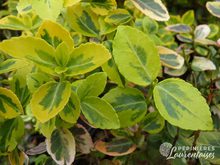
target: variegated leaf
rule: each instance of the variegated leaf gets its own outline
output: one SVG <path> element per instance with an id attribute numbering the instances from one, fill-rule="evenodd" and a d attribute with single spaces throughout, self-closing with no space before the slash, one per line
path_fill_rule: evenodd
<path id="1" fill-rule="evenodd" d="M 33 10 L 31 2 L 33 0 L 19 0 L 19 2 L 17 4 L 16 8 L 19 14 L 21 15 L 32 12 Z"/>
<path id="2" fill-rule="evenodd" d="M 102 70 L 107 73 L 107 75 L 110 79 L 111 80 L 116 83 L 120 86 L 123 87 L 122 77 L 121 77 L 117 67 L 113 58 L 111 58 L 111 59 L 106 62 L 106 63 L 102 65 Z M 106 41 L 105 40 L 104 44 L 108 50 L 112 53 L 112 41 L 108 41 L 110 40 Z"/>
<path id="3" fill-rule="evenodd" d="M 32 70 L 34 65 L 30 64 L 29 65 L 24 67 L 17 70 L 13 73 L 13 77 L 11 81 L 10 82 L 10 87 L 11 89 L 16 95 L 20 101 L 22 106 L 25 107 L 26 107 L 27 104 L 29 104 L 29 102 L 31 95 L 26 84 L 26 78 L 27 74 L 29 74 Z"/>
<path id="4" fill-rule="evenodd" d="M 165 121 L 160 115 L 157 111 L 153 112 L 152 112 L 146 115 L 146 117 L 142 120 L 141 124 L 142 130 L 147 132 L 151 134 L 156 134 L 158 133 L 163 129 L 165 125 Z"/>
<path id="5" fill-rule="evenodd" d="M 160 62 L 159 55 L 157 49 L 155 45 L 147 35 L 140 31 L 134 28 L 126 26 L 119 26 L 113 43 L 113 53 L 114 59 L 116 63 L 121 74 L 128 80 L 136 84 L 144 86 L 148 85 L 156 78 L 159 73 L 160 69 Z"/>
<path id="6" fill-rule="evenodd" d="M 201 25 L 197 26 L 194 32 L 195 39 L 206 39 L 204 38 L 208 37 L 209 33 L 210 35 L 211 30 L 209 26 L 207 25 Z"/>
<path id="7" fill-rule="evenodd" d="M 195 39 L 194 41 L 199 44 L 202 45 L 209 45 L 218 46 L 217 42 L 214 41 L 209 39 Z"/>
<path id="8" fill-rule="evenodd" d="M 165 47 L 159 46 L 158 47 L 160 58 L 162 65 L 163 65 L 170 68 L 175 69 L 180 69 L 184 64 L 184 58 L 180 55 L 178 54 L 174 51 Z"/>
<path id="9" fill-rule="evenodd" d="M 209 34 L 208 38 L 212 38 L 216 36 L 218 34 L 219 30 L 219 26 L 215 24 L 209 24 L 208 26 L 210 27 L 211 31 Z"/>
<path id="10" fill-rule="evenodd" d="M 111 80 L 120 86 L 123 87 L 122 77 L 121 77 L 117 67 L 114 60 L 113 61 L 113 57 L 112 59 L 108 60 L 108 62 L 106 62 L 106 63 L 102 65 L 102 70 L 107 73 L 107 74 L 110 79 Z"/>
<path id="11" fill-rule="evenodd" d="M 183 15 L 181 19 L 182 23 L 185 24 L 189 25 L 193 25 L 195 20 L 195 15 L 193 10 L 190 10 L 185 13 Z"/>
<path id="12" fill-rule="evenodd" d="M 218 131 L 207 132 L 209 131 L 205 132 L 201 132 L 200 135 L 197 140 L 197 145 L 200 146 L 204 146 L 204 144 L 208 144 L 208 146 L 213 146 L 210 149 L 213 156 L 214 157 L 210 157 L 206 160 L 208 160 L 210 164 L 220 164 L 220 145 L 219 141 L 220 137 L 220 132 Z"/>
<path id="13" fill-rule="evenodd" d="M 100 36 L 111 33 L 117 29 L 117 26 L 112 24 L 110 24 L 104 21 L 104 17 L 99 17 L 98 21 L 100 26 Z"/>
<path id="14" fill-rule="evenodd" d="M 86 128 L 79 124 L 76 125 L 70 130 L 73 134 L 75 138 L 76 144 L 76 150 L 81 153 L 85 154 L 89 154 L 94 147 L 94 145 L 91 137 L 89 133 L 86 129 Z"/>
<path id="15" fill-rule="evenodd" d="M 166 30 L 173 32 L 180 33 L 190 33 L 192 30 L 190 26 L 183 24 L 173 24 L 175 25 L 170 25 L 166 27 Z"/>
<path id="16" fill-rule="evenodd" d="M 153 91 L 154 100 L 157 108 L 163 118 L 173 125 L 177 126 L 184 129 L 195 130 L 213 130 L 213 124 L 209 107 L 205 99 L 201 95 L 197 88 L 195 88 L 190 84 L 180 79 L 169 78 L 161 82 L 156 85 Z"/>
<path id="17" fill-rule="evenodd" d="M 117 5 L 115 0 L 103 0 L 99 1 L 95 0 L 81 0 L 82 5 L 84 5 L 89 6 L 92 11 L 97 14 L 102 15 L 107 15 L 109 11 L 113 10 L 114 8 L 115 10 Z"/>
<path id="18" fill-rule="evenodd" d="M 105 19 L 105 23 L 106 21 L 107 23 L 115 25 L 124 24 L 128 22 L 132 19 L 132 17 L 128 11 L 124 9 L 117 9 L 112 11 L 105 17 L 104 21 Z"/>
<path id="19" fill-rule="evenodd" d="M 12 15 L 10 15 L 5 17 L 4 17 L 0 19 L 0 29 L 18 30 L 30 30 L 32 25 L 32 21 L 30 17 L 28 16 L 22 16 L 24 17 L 20 16 L 20 17 Z"/>
<path id="20" fill-rule="evenodd" d="M 127 155 L 135 151 L 136 147 L 136 145 L 129 139 L 125 139 L 125 138 L 123 139 L 115 139 L 110 142 L 104 142 L 100 140 L 95 143 L 95 149 L 102 153 L 103 153 L 110 156 L 120 156 Z"/>
<path id="21" fill-rule="evenodd" d="M 10 154 L 9 152 L 8 158 L 11 165 L 28 165 L 29 161 L 29 159 L 27 155 L 23 152 L 18 149 L 13 150 Z"/>
<path id="22" fill-rule="evenodd" d="M 141 121 L 147 112 L 147 105 L 145 99 L 143 95 L 139 90 L 132 88 L 115 88 L 111 90 L 106 94 L 104 95 L 103 99 L 110 103 L 116 111 L 119 118 L 120 123 L 120 127 L 128 127 L 133 125 Z"/>
<path id="23" fill-rule="evenodd" d="M 28 65 L 29 64 L 26 60 L 20 59 L 8 59 L 4 61 L 5 62 L 0 63 L 0 74 L 5 73 L 19 69 L 24 67 Z"/>
<path id="24" fill-rule="evenodd" d="M 211 60 L 207 59 L 208 58 L 194 56 L 191 67 L 192 67 L 193 70 L 198 71 L 214 70 L 216 70 L 216 66 L 215 65 Z"/>
<path id="25" fill-rule="evenodd" d="M 38 14 L 41 19 L 46 20 L 46 19 L 50 20 L 54 20 L 55 21 L 61 12 L 61 11 L 63 7 L 63 0 L 46 0 L 48 1 L 42 0 L 32 0 L 32 2 L 31 2 L 33 10 Z"/>
<path id="26" fill-rule="evenodd" d="M 26 151 L 26 154 L 31 155 L 36 155 L 41 154 L 45 152 L 46 152 L 46 143 L 44 142 L 39 143 L 38 145 L 31 148 Z"/>
<path id="27" fill-rule="evenodd" d="M 56 128 L 55 121 L 56 123 L 56 118 L 53 118 L 48 121 L 44 123 L 43 123 L 38 122 L 37 125 L 38 129 L 39 127 L 39 132 L 43 134 L 43 137 L 44 135 L 47 139 L 48 138 L 50 137 L 52 133 Z"/>
<path id="28" fill-rule="evenodd" d="M 159 28 L 159 27 L 158 23 L 154 20 L 146 16 L 143 18 L 142 26 L 145 33 L 146 32 L 149 34 L 157 33 L 157 32 Z"/>
<path id="29" fill-rule="evenodd" d="M 82 100 L 87 97 L 92 96 L 98 96 L 104 91 L 107 81 L 107 77 L 106 73 L 102 72 L 97 72 L 99 73 L 95 73 L 89 76 L 81 83 L 77 89 L 77 94 L 81 100 Z M 97 87 L 98 85 L 98 89 Z"/>
<path id="30" fill-rule="evenodd" d="M 82 0 L 64 0 L 64 7 L 69 7 L 74 5 L 80 2 Z"/>
<path id="31" fill-rule="evenodd" d="M 77 46 L 82 42 L 83 38 L 82 39 L 82 34 L 78 32 L 72 32 L 71 35 L 73 39 L 75 47 L 76 46 Z"/>
<path id="32" fill-rule="evenodd" d="M 8 40 L 4 40 L 4 41 L 0 43 L 0 50 L 6 53 L 15 58 L 24 58 L 28 56 L 33 57 L 39 56 L 38 55 L 38 53 L 41 52 L 53 53 L 55 51 L 52 46 L 50 46 L 47 42 L 42 39 L 33 37 L 14 37 Z"/>
<path id="33" fill-rule="evenodd" d="M 51 137 L 46 139 L 46 143 L 47 151 L 56 163 L 60 165 L 71 165 L 73 162 L 75 158 L 76 150 L 75 144 L 75 140 L 71 132 L 67 129 L 57 129 L 52 133 Z"/>
<path id="34" fill-rule="evenodd" d="M 33 95 L 31 101 L 31 109 L 34 116 L 42 123 L 43 123 L 49 120 L 55 116 L 61 111 L 62 111 L 65 106 L 68 102 L 69 98 L 71 94 L 71 85 L 67 82 L 58 82 L 60 83 L 54 82 L 48 82 L 40 87 Z"/>
<path id="35" fill-rule="evenodd" d="M 98 16 L 94 14 L 94 13 L 87 9 L 82 7 L 80 4 L 77 4 L 67 8 L 67 20 L 71 27 L 73 29 L 76 31 L 81 33 L 86 36 L 91 37 L 99 37 L 100 29 L 98 21 Z"/>
<path id="36" fill-rule="evenodd" d="M 183 34 L 177 34 L 176 36 L 179 41 L 187 43 L 192 43 L 193 42 L 192 37 L 190 34 L 186 33 L 181 33 Z"/>
<path id="37" fill-rule="evenodd" d="M 0 148 L 0 154 L 6 154 L 13 151 L 16 147 L 19 141 L 22 137 L 24 133 L 24 123 L 21 117 L 20 116 L 18 117 L 13 119 L 5 120 L 2 124 L 1 122 L 0 129 Z"/>
<path id="38" fill-rule="evenodd" d="M 82 74 L 89 72 L 93 70 L 102 65 L 111 58 L 111 54 L 109 52 L 102 44 L 91 43 L 87 43 L 85 44 L 81 44 L 80 46 L 73 50 L 73 51 L 70 55 L 70 59 L 66 66 L 69 69 L 66 71 L 66 75 L 71 76 Z"/>
<path id="39" fill-rule="evenodd" d="M 72 124 L 76 123 L 80 115 L 80 101 L 77 95 L 73 92 L 72 92 L 68 102 L 64 108 L 59 114 L 61 118 L 62 119 L 67 122 Z"/>
<path id="40" fill-rule="evenodd" d="M 118 117 L 114 109 L 109 103 L 104 100 L 97 97 L 91 96 L 86 98 L 82 101 L 81 106 L 82 112 L 88 121 L 89 123 L 98 128 L 105 129 L 116 129 L 120 127 L 120 125 Z"/>
<path id="41" fill-rule="evenodd" d="M 216 1 L 210 2 L 212 1 L 210 1 L 206 3 L 206 7 L 211 14 L 219 18 L 220 18 L 220 2 Z"/>
<path id="42" fill-rule="evenodd" d="M 41 38 L 48 42 L 51 45 L 56 48 L 60 43 L 64 42 L 69 46 L 67 47 L 72 48 L 74 47 L 74 43 L 72 37 L 70 35 L 69 31 L 64 28 L 64 27 L 57 23 L 49 20 L 45 20 L 39 28 L 37 33 L 36 36 Z"/>
<path id="43" fill-rule="evenodd" d="M 165 21 L 169 20 L 170 17 L 168 12 L 166 8 L 161 1 L 162 0 L 132 0 L 132 1 L 137 8 L 147 16 L 149 16 L 149 17 L 158 21 Z"/>
<path id="44" fill-rule="evenodd" d="M 179 69 L 174 69 L 166 67 L 164 69 L 164 73 L 165 73 L 172 76 L 177 76 L 177 77 L 182 75 L 186 73 L 187 69 L 188 69 L 186 65 L 184 65 Z"/>
<path id="45" fill-rule="evenodd" d="M 63 43 L 59 44 L 59 46 L 57 46 L 55 53 L 55 57 L 56 63 L 59 65 L 55 68 L 55 72 L 59 74 L 66 72 L 68 68 L 66 66 L 69 61 L 70 57 L 70 53 L 73 49 L 74 48 L 69 49 L 68 46 L 65 42 L 61 42 Z"/>
<path id="46" fill-rule="evenodd" d="M 31 73 L 27 75 L 27 84 L 29 91 L 33 93 L 34 92 L 42 85 L 46 83 L 46 82 L 53 81 L 53 79 L 47 75 L 43 73 L 39 72 L 35 73 Z"/>
<path id="47" fill-rule="evenodd" d="M 0 116 L 5 118 L 8 119 L 14 118 L 23 113 L 23 109 L 21 104 L 18 98 L 17 97 L 12 91 L 2 87 L 0 87 Z"/>

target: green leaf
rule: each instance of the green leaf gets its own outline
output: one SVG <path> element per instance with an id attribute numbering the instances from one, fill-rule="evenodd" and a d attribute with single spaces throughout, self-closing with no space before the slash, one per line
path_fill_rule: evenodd
<path id="1" fill-rule="evenodd" d="M 112 11 L 105 17 L 104 21 L 105 19 L 105 23 L 106 21 L 107 23 L 115 25 L 124 24 L 128 22 L 132 19 L 132 17 L 128 11 L 124 9 L 117 9 Z"/>
<path id="2" fill-rule="evenodd" d="M 116 9 L 116 7 L 117 5 L 115 0 L 103 0 L 99 1 L 95 0 L 81 0 L 82 5 L 84 5 L 89 6 L 92 11 L 97 14 L 102 15 L 106 15 L 108 14 L 110 10 Z"/>
<path id="3" fill-rule="evenodd" d="M 86 118 L 89 122 L 89 123 L 98 128 L 105 129 L 116 129 L 120 127 L 120 125 L 118 117 L 115 111 L 111 105 L 107 102 L 104 100 L 97 97 L 92 96 L 90 97 L 85 98 L 81 104 L 82 113 L 83 113 Z"/>
<path id="4" fill-rule="evenodd" d="M 209 26 L 204 24 L 205 25 L 201 25 L 197 26 L 194 32 L 195 39 L 204 39 L 210 34 L 211 30 Z"/>
<path id="5" fill-rule="evenodd" d="M 20 59 L 9 59 L 5 60 L 6 61 L 0 63 L 0 74 L 5 73 L 19 69 L 24 67 L 28 65 L 29 64 L 26 60 Z"/>
<path id="6" fill-rule="evenodd" d="M 211 14 L 219 18 L 220 18 L 220 2 L 215 1 L 217 2 L 212 2 L 210 1 L 206 3 L 206 7 Z"/>
<path id="7" fill-rule="evenodd" d="M 16 147 L 19 141 L 22 137 L 24 133 L 24 123 L 21 117 L 16 117 L 18 118 L 7 120 L 5 120 L 4 123 L 1 123 L 0 128 L 0 154 L 3 153 L 7 153 L 13 151 Z"/>
<path id="8" fill-rule="evenodd" d="M 159 73 L 160 69 L 160 60 L 157 49 L 155 45 L 147 35 L 140 31 L 134 28 L 126 26 L 119 26 L 113 43 L 113 55 L 116 63 L 121 74 L 128 80 L 136 84 L 144 86 L 148 85 L 156 78 Z"/>
<path id="9" fill-rule="evenodd" d="M 0 116 L 5 118 L 8 119 L 14 118 L 20 115 L 21 114 L 23 114 L 23 109 L 21 104 L 18 98 L 17 97 L 12 91 L 5 88 L 0 87 Z"/>
<path id="10" fill-rule="evenodd" d="M 42 39 L 34 37 L 29 37 L 31 36 L 25 37 L 21 36 L 19 37 L 14 37 L 8 40 L 4 40 L 4 41 L 0 43 L 0 50 L 15 58 L 26 58 L 27 56 L 34 57 L 38 56 L 39 51 L 40 52 L 44 52 L 53 53 L 54 51 L 53 47 L 48 44 L 47 42 Z"/>
<path id="11" fill-rule="evenodd" d="M 184 58 L 180 55 L 178 54 L 174 51 L 165 47 L 159 46 L 158 45 L 159 55 L 160 53 L 160 58 L 162 65 L 163 65 L 170 68 L 174 69 L 178 69 L 182 68 L 182 67 L 184 64 Z"/>
<path id="12" fill-rule="evenodd" d="M 38 31 L 36 35 L 36 37 L 39 37 L 43 39 L 49 43 L 51 45 L 56 48 L 57 46 L 63 42 L 67 43 L 66 44 L 69 48 L 73 48 L 74 47 L 74 43 L 72 38 L 69 32 L 69 31 L 59 24 L 55 22 L 48 20 L 47 20 L 42 23 L 42 24 L 38 29 Z"/>
<path id="13" fill-rule="evenodd" d="M 63 7 L 63 0 L 46 0 L 48 1 L 42 0 L 32 0 L 31 5 L 32 3 L 32 7 L 40 18 L 44 20 L 48 19 L 49 20 L 53 20 L 55 21 L 61 12 L 61 11 Z"/>
<path id="14" fill-rule="evenodd" d="M 86 44 L 81 44 L 80 46 L 73 50 L 73 51 L 70 55 L 70 59 L 66 66 L 68 69 L 66 73 L 66 75 L 71 76 L 79 75 L 80 74 L 84 74 L 93 70 L 102 65 L 111 58 L 111 54 L 109 52 L 102 44 L 90 43 L 84 43 Z"/>
<path id="15" fill-rule="evenodd" d="M 77 95 L 73 92 L 72 92 L 68 102 L 64 108 L 59 114 L 61 118 L 62 119 L 67 122 L 72 124 L 76 123 L 80 115 L 80 101 Z"/>
<path id="16" fill-rule="evenodd" d="M 149 16 L 149 17 L 158 21 L 165 21 L 169 20 L 170 17 L 168 12 L 166 8 L 161 1 L 162 0 L 132 0 L 132 1 L 137 8 L 143 13 L 147 16 Z"/>
<path id="17" fill-rule="evenodd" d="M 99 26 L 98 19 L 97 15 L 96 15 L 92 12 L 86 8 L 82 8 L 80 4 L 76 5 L 74 5 L 70 7 L 67 8 L 67 21 L 71 27 L 73 29 L 76 31 L 81 33 L 86 36 L 91 37 L 98 37 L 100 32 L 100 28 Z"/>
<path id="18" fill-rule="evenodd" d="M 51 137 L 46 139 L 46 143 L 47 151 L 49 154 L 57 164 L 62 165 L 71 165 L 73 162 L 75 158 L 76 150 L 75 144 L 75 140 L 71 132 L 67 129 L 57 129 L 52 133 Z"/>
<path id="19" fill-rule="evenodd" d="M 190 11 L 185 12 L 182 17 L 181 20 L 183 24 L 192 25 L 193 25 L 195 20 L 194 11 L 192 10 L 188 10 Z"/>
<path id="20" fill-rule="evenodd" d="M 54 82 L 48 82 L 40 87 L 33 95 L 31 101 L 31 109 L 34 116 L 42 123 L 43 123 L 49 120 L 55 116 L 61 111 L 62 111 L 65 106 L 68 102 L 69 98 L 71 94 L 71 85 L 67 82 L 58 82 L 60 83 Z"/>
<path id="21" fill-rule="evenodd" d="M 175 25 L 170 25 L 166 27 L 166 30 L 173 32 L 180 33 L 190 33 L 192 30 L 190 26 L 183 24 L 173 24 Z"/>
<path id="22" fill-rule="evenodd" d="M 147 132 L 151 134 L 156 134 L 160 132 L 164 127 L 165 123 L 165 121 L 160 115 L 157 111 L 153 112 L 152 112 L 148 114 L 147 115 L 142 121 L 141 123 L 142 129 L 142 130 Z"/>
<path id="23" fill-rule="evenodd" d="M 206 58 L 202 57 L 194 56 L 192 63 L 192 64 L 191 66 L 194 71 L 201 71 L 212 70 L 216 70 L 216 67 L 214 63 L 210 60 Z"/>
<path id="24" fill-rule="evenodd" d="M 111 90 L 106 94 L 104 95 L 103 99 L 110 103 L 112 105 L 116 112 L 119 118 L 120 123 L 120 127 L 127 127 L 132 126 L 137 123 L 141 121 L 147 112 L 147 105 L 144 97 L 142 93 L 138 90 L 134 88 L 119 88 L 119 87 Z"/>
<path id="25" fill-rule="evenodd" d="M 199 91 L 190 84 L 180 79 L 169 78 L 157 84 L 154 89 L 153 93 L 154 99 L 156 106 L 162 117 L 166 119 L 171 124 L 179 127 L 184 129 L 195 130 L 212 130 L 213 126 L 210 112 L 209 107 Z"/>
<path id="26" fill-rule="evenodd" d="M 95 149 L 102 153 L 103 153 L 110 156 L 120 156 L 127 155 L 135 151 L 136 147 L 136 146 L 130 139 L 122 138 L 120 139 L 115 139 L 109 142 L 104 142 L 100 140 L 95 143 Z"/>
<path id="27" fill-rule="evenodd" d="M 77 89 L 77 94 L 81 100 L 89 96 L 98 96 L 104 91 L 107 81 L 107 77 L 106 73 L 102 72 L 98 72 L 100 73 L 95 73 L 89 76 L 81 83 Z"/>

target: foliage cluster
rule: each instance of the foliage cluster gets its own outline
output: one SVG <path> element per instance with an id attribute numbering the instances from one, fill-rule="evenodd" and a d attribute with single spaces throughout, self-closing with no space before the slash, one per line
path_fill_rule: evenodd
<path id="1" fill-rule="evenodd" d="M 105 0 L 9 0 L 2 5 L 0 13 L 0 27 L 1 31 L 0 54 L 0 164 L 33 164 L 40 165 L 57 164 L 61 165 L 84 164 L 134 165 L 139 164 L 171 164 L 175 165 L 186 164 L 220 164 L 219 132 L 220 126 L 220 54 L 219 25 L 214 23 L 199 24 L 195 16 L 194 10 L 190 10 L 180 15 L 169 14 L 165 4 L 160 0 L 129 0 L 123 1 Z M 164 142 L 169 142 L 174 146 L 189 145 L 187 146 L 208 145 L 215 146 L 215 157 L 211 159 L 200 158 L 196 159 L 184 158 L 168 160 L 159 153 L 159 147 Z M 209 2 L 201 1 L 201 5 L 210 13 L 210 18 L 220 18 L 220 2 Z M 189 1 L 177 1 L 174 3 L 183 3 Z"/>

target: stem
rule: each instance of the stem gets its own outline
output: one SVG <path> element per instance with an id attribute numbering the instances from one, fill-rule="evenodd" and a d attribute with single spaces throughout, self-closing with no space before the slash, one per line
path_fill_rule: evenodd
<path id="1" fill-rule="evenodd" d="M 177 126 L 177 132 L 175 137 L 174 138 L 173 144 L 171 145 L 175 146 L 177 141 L 179 137 L 179 128 Z"/>
<path id="2" fill-rule="evenodd" d="M 194 152 L 198 152 L 193 150 L 193 149 L 196 145 L 197 139 L 198 139 L 200 134 L 200 130 L 196 131 L 194 133 L 194 140 L 192 146 L 191 154 L 193 154 Z M 188 164 L 191 165 L 195 164 L 195 161 L 191 158 L 188 160 Z"/>

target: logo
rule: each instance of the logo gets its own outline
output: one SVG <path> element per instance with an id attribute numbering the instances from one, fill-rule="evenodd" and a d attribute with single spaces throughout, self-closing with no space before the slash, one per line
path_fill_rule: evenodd
<path id="1" fill-rule="evenodd" d="M 159 150 L 161 154 L 162 155 L 166 157 L 168 156 L 172 147 L 172 144 L 167 142 L 163 143 L 160 145 L 160 146 Z"/>
<path id="2" fill-rule="evenodd" d="M 160 145 L 159 151 L 162 156 L 166 157 L 166 159 L 186 158 L 192 158 L 199 159 L 197 158 L 210 159 L 214 159 L 215 157 L 215 147 L 210 145 L 206 145 L 190 146 L 172 146 L 172 144 L 167 142 L 165 142 Z"/>

